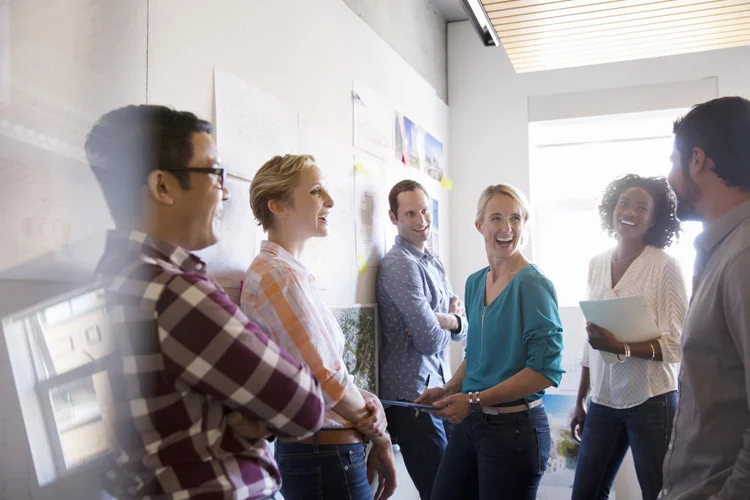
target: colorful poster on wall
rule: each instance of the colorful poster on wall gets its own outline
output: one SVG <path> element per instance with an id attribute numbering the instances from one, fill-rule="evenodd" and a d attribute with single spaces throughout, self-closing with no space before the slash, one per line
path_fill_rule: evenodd
<path id="1" fill-rule="evenodd" d="M 426 173 L 431 177 L 439 181 L 443 178 L 443 145 L 438 140 L 428 133 L 425 137 L 425 161 Z"/>
<path id="2" fill-rule="evenodd" d="M 344 334 L 345 340 L 345 346 L 343 358 L 349 372 L 353 377 L 355 385 L 374 394 L 378 395 L 378 359 L 379 333 L 377 307 L 373 304 L 367 305 L 357 305 L 342 307 L 332 307 L 331 310 L 336 318 Z"/>
<path id="3" fill-rule="evenodd" d="M 573 439 L 570 430 L 570 423 L 571 415 L 575 407 L 576 396 L 568 394 L 546 394 L 542 400 L 548 416 L 551 432 L 551 445 L 550 456 L 546 470 L 542 478 L 537 495 L 537 500 L 570 500 L 571 496 L 579 448 L 579 443 Z M 614 492 L 611 492 L 610 498 L 614 498 Z"/>
<path id="4" fill-rule="evenodd" d="M 395 147 L 396 159 L 405 165 L 423 171 L 425 163 L 425 131 L 414 122 L 401 114 L 397 114 L 395 122 Z"/>
<path id="5" fill-rule="evenodd" d="M 352 93 L 353 109 L 353 133 L 354 147 L 388 160 L 393 149 L 393 130 L 391 126 L 393 111 L 384 100 L 368 87 L 360 82 L 354 81 Z"/>

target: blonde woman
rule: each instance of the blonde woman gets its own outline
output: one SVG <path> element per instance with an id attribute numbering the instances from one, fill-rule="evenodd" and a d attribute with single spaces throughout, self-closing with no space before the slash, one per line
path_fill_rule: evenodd
<path id="1" fill-rule="evenodd" d="M 301 441 L 280 440 L 276 446 L 276 457 L 282 476 L 281 492 L 285 499 L 320 498 L 363 500 L 374 499 L 369 484 L 375 471 L 380 475 L 375 500 L 389 498 L 397 488 L 391 440 L 385 432 L 386 423 L 383 409 L 376 396 L 355 386 L 342 359 L 344 336 L 335 318 L 318 293 L 314 277 L 299 260 L 309 238 L 328 236 L 328 216 L 334 203 L 327 190 L 321 171 L 310 155 L 287 155 L 273 157 L 256 174 L 250 186 L 250 204 L 255 217 L 269 235 L 245 276 L 241 305 L 244 312 L 260 324 L 276 342 L 309 367 L 322 387 L 327 409 L 323 428 L 311 438 Z M 372 439 L 373 449 L 366 461 L 366 438 Z"/>
<path id="2" fill-rule="evenodd" d="M 450 381 L 442 387 L 426 390 L 416 402 L 432 403 L 441 409 L 436 414 L 456 424 L 437 473 L 431 500 L 478 499 L 534 500 L 550 454 L 550 427 L 541 399 L 547 387 L 558 385 L 561 379 L 562 329 L 554 286 L 536 266 L 530 263 L 521 252 L 529 216 L 528 205 L 521 193 L 511 186 L 500 184 L 487 187 L 480 196 L 475 224 L 483 239 L 489 265 L 467 278 L 465 296 L 468 327 L 466 355 L 464 362 Z"/>

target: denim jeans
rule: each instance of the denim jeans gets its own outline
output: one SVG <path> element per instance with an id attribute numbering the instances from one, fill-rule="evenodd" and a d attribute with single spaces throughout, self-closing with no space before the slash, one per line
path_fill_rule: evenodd
<path id="1" fill-rule="evenodd" d="M 670 437 L 674 414 L 678 396 L 676 390 L 651 398 L 637 407 L 625 409 L 616 409 L 590 402 L 586 418 L 576 468 L 572 500 L 607 500 L 614 480 L 629 446 L 632 450 L 636 472 L 644 500 L 653 500 L 657 498 L 662 485 L 662 468 Z"/>
<path id="2" fill-rule="evenodd" d="M 281 493 L 285 500 L 322 500 L 326 499 L 357 500 L 373 500 L 373 494 L 367 480 L 366 465 L 366 445 L 362 443 L 341 445 L 321 445 L 277 442 L 275 455 L 282 477 Z"/>
<path id="3" fill-rule="evenodd" d="M 449 421 L 438 418 L 425 412 L 419 412 L 416 416 L 414 409 L 392 406 L 385 410 L 388 423 L 388 430 L 395 443 L 399 444 L 406 468 L 419 493 L 422 500 L 427 500 L 431 498 L 433 485 L 440 462 L 453 429 L 453 424 Z"/>
<path id="4" fill-rule="evenodd" d="M 540 405 L 528 411 L 502 415 L 471 414 L 455 427 L 440 465 L 434 486 L 432 500 L 535 500 L 539 483 L 547 465 L 551 447 L 550 429 L 544 406 Z"/>

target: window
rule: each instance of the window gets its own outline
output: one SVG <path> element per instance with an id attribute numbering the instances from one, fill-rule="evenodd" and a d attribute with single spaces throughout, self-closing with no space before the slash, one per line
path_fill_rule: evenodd
<path id="1" fill-rule="evenodd" d="M 104 363 L 113 350 L 113 342 L 105 309 L 102 289 L 83 289 L 72 294 L 15 315 L 3 321 L 7 344 L 38 480 L 40 487 L 106 454 L 112 449 L 113 441 L 110 422 L 112 403 L 109 382 Z"/>
<path id="2" fill-rule="evenodd" d="M 591 257 L 614 246 L 615 242 L 601 229 L 598 206 L 603 188 L 618 176 L 629 173 L 645 176 L 667 175 L 671 167 L 669 159 L 672 149 L 672 124 L 675 119 L 685 114 L 687 109 L 670 110 L 530 123 L 531 198 L 535 217 L 532 236 L 534 259 L 555 284 L 561 307 L 574 307 L 586 297 L 588 263 Z M 689 291 L 694 258 L 693 240 L 702 230 L 700 223 L 683 223 L 683 233 L 678 243 L 666 250 L 680 260 Z"/>

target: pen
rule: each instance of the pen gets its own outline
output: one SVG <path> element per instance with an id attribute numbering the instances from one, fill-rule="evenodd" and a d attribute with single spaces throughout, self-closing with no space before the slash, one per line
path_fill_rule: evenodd
<path id="1" fill-rule="evenodd" d="M 425 386 L 425 390 L 429 388 L 429 386 L 430 378 L 431 374 L 428 374 L 426 378 Z M 415 411 L 415 416 L 416 418 L 419 414 L 420 410 L 417 408 Z"/>

